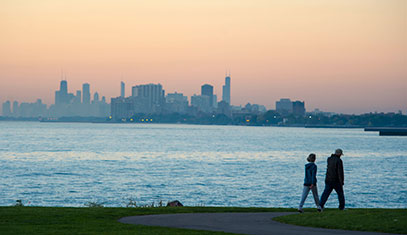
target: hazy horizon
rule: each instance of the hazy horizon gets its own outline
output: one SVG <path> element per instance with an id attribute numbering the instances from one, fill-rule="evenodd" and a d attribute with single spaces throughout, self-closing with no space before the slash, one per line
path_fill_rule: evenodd
<path id="1" fill-rule="evenodd" d="M 83 0 L 61 1 L 45 0 L 41 1 L 0 1 L 0 103 L 6 101 L 33 102 L 40 97 L 48 105 L 54 103 L 54 93 L 59 87 L 62 69 L 66 75 L 69 92 L 80 90 L 85 82 L 90 83 L 92 95 L 96 90 L 110 102 L 110 98 L 120 96 L 120 81 L 126 82 L 126 95 L 130 94 L 131 86 L 148 83 L 161 83 L 166 93 L 179 92 L 189 96 L 200 93 L 200 86 L 206 83 L 213 85 L 215 94 L 221 99 L 225 72 L 231 70 L 231 99 L 233 105 L 244 105 L 248 102 L 265 105 L 269 109 L 275 109 L 275 102 L 281 98 L 304 101 L 308 112 L 318 108 L 324 111 L 343 113 L 390 112 L 407 111 L 407 0 L 390 0 L 330 1 L 316 0 L 268 1 L 264 0 L 246 1 L 219 0 L 215 1 L 160 0 L 144 2 L 126 0 L 110 1 Z"/>

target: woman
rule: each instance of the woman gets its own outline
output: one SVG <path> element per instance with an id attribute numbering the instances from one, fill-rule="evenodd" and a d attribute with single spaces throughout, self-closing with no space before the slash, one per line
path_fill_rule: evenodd
<path id="1" fill-rule="evenodd" d="M 305 171 L 304 186 L 301 200 L 298 208 L 298 212 L 303 213 L 303 206 L 306 199 L 308 195 L 310 190 L 312 190 L 312 192 L 316 206 L 318 211 L 321 212 L 321 208 L 319 204 L 317 185 L 317 181 L 316 177 L 317 171 L 317 165 L 315 164 L 316 156 L 313 152 L 308 156 L 307 161 L 310 162 L 305 165 Z"/>

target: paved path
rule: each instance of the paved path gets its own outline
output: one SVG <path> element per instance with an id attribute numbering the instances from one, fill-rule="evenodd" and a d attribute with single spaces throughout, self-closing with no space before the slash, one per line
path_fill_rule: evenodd
<path id="1" fill-rule="evenodd" d="M 304 235 L 357 235 L 370 235 L 379 234 L 383 235 L 383 233 L 362 232 L 339 230 L 324 229 L 298 226 L 283 224 L 272 220 L 273 217 L 281 216 L 291 214 L 290 212 L 264 212 L 260 213 L 195 213 L 173 214 L 151 215 L 125 217 L 120 219 L 119 222 L 131 224 L 135 224 L 155 226 L 174 227 L 179 228 L 205 230 L 258 235 L 295 235 L 299 234 Z"/>

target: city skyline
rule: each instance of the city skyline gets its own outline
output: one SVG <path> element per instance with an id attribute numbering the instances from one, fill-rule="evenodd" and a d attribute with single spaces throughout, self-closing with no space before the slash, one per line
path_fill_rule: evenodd
<path id="1" fill-rule="evenodd" d="M 11 104 L 16 102 L 20 104 L 23 103 L 34 104 L 40 102 L 48 108 L 52 108 L 59 103 L 61 104 L 59 92 L 65 92 L 66 99 L 71 101 L 64 101 L 61 103 L 78 103 L 78 96 L 79 98 L 79 103 L 88 104 L 94 103 L 95 96 L 99 98 L 99 92 L 95 89 L 90 88 L 91 84 L 87 82 L 82 83 L 79 90 L 75 88 L 69 89 L 68 83 L 69 81 L 66 77 L 62 76 L 54 93 L 51 91 L 49 93 L 53 95 L 51 103 L 45 103 L 42 97 L 38 97 L 31 101 L 7 99 L 1 102 L 2 103 L 10 102 Z M 191 106 L 193 97 L 200 96 L 202 95 L 210 97 L 210 94 L 204 94 L 203 91 L 204 87 L 212 89 L 212 94 L 216 99 L 217 102 L 225 101 L 225 99 L 231 101 L 231 74 L 226 72 L 224 79 L 224 84 L 219 86 L 222 87 L 216 89 L 222 91 L 215 93 L 215 86 L 207 83 L 202 84 L 192 95 L 186 95 L 187 100 Z M 155 85 L 154 83 L 150 82 L 143 84 L 128 84 L 121 80 L 117 86 L 116 94 L 111 97 L 100 96 L 110 105 L 110 100 L 114 98 L 125 98 L 134 96 L 134 90 L 136 87 L 150 85 Z M 274 103 L 271 108 L 264 104 L 258 104 L 263 105 L 269 110 L 275 110 L 279 109 L 278 106 L 281 101 L 286 101 L 291 102 L 290 99 L 293 99 L 293 104 L 296 99 L 301 100 L 305 100 L 300 98 L 286 97 L 281 97 L 271 102 Z M 309 103 L 307 103 L 307 109 L 309 112 L 314 111 L 318 112 L 339 113 L 329 109 L 323 110 L 317 107 L 311 109 Z M 181 90 L 177 90 L 165 93 L 165 97 L 168 94 L 176 94 L 185 95 L 185 93 Z M 243 107 L 248 104 L 257 104 L 253 102 L 247 101 L 238 105 L 231 104 L 232 106 L 239 107 Z M 401 112 L 405 114 L 407 111 L 400 109 L 399 110 L 389 111 L 386 112 L 392 113 Z M 353 114 L 359 114 L 377 112 L 384 112 L 375 110 L 375 111 L 356 113 Z M 157 85 L 164 87 L 160 82 Z M 208 102 L 214 104 L 214 101 Z M 342 113 L 346 115 L 351 113 Z M 86 95 L 84 98 L 84 92 Z M 123 95 L 127 93 L 127 96 Z"/>
<path id="2" fill-rule="evenodd" d="M 4 1 L 0 3 L 0 27 L 2 34 L 0 41 L 0 103 L 13 99 L 22 102 L 34 102 L 38 97 L 50 106 L 54 98 L 49 90 L 57 90 L 61 68 L 65 71 L 67 79 L 74 90 L 80 90 L 83 82 L 91 83 L 93 88 L 108 97 L 116 97 L 120 80 L 130 85 L 153 83 L 161 83 L 169 93 L 180 91 L 189 97 L 200 92 L 200 85 L 207 83 L 214 86 L 214 93 L 221 99 L 224 72 L 231 70 L 233 77 L 232 105 L 243 105 L 248 102 L 262 104 L 271 109 L 275 108 L 274 102 L 284 97 L 306 101 L 308 110 L 318 109 L 340 113 L 394 112 L 407 110 L 407 44 L 406 15 L 407 2 L 402 0 L 316 1 L 266 1 L 260 0 L 244 2 L 222 0 L 218 1 L 194 2 L 182 0 L 171 1 L 139 2 L 120 0 L 115 2 L 86 0 L 80 1 Z M 132 91 L 126 86 L 126 95 Z"/>

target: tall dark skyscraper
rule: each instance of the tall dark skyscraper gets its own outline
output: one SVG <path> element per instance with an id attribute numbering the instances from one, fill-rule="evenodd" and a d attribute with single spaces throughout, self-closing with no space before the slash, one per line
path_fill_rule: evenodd
<path id="1" fill-rule="evenodd" d="M 60 88 L 58 92 L 57 90 L 55 93 L 55 104 L 64 104 L 69 103 L 70 99 L 69 101 L 68 91 L 67 82 L 66 80 L 61 80 L 60 84 Z"/>
<path id="2" fill-rule="evenodd" d="M 201 95 L 204 95 L 209 97 L 209 103 L 212 108 L 213 104 L 213 86 L 208 84 L 205 84 L 201 86 Z"/>
<path id="3" fill-rule="evenodd" d="M 122 80 L 121 85 L 121 95 L 120 95 L 123 99 L 125 96 L 125 84 Z"/>
<path id="4" fill-rule="evenodd" d="M 222 88 L 222 101 L 224 101 L 228 103 L 230 106 L 231 102 L 231 79 L 230 74 L 225 76 L 225 84 Z"/>
<path id="5" fill-rule="evenodd" d="M 88 83 L 84 83 L 82 87 L 82 95 L 83 99 L 82 103 L 85 104 L 90 104 L 91 95 L 90 94 L 90 85 Z"/>
<path id="6" fill-rule="evenodd" d="M 66 80 L 62 80 L 60 83 L 60 90 L 61 94 L 67 94 L 68 92 L 67 82 Z"/>

